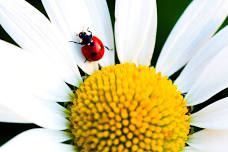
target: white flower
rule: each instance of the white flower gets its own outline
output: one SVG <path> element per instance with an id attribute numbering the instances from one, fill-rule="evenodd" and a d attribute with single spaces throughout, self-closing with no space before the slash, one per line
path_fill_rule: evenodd
<path id="1" fill-rule="evenodd" d="M 20 47 L 8 43 L 0 40 L 0 68 L 1 72 L 0 79 L 0 121 L 18 123 L 34 123 L 44 128 L 32 129 L 20 134 L 2 146 L 0 152 L 10 152 L 14 151 L 27 152 L 34 151 L 41 152 L 65 152 L 75 151 L 74 146 L 61 143 L 73 137 L 63 130 L 67 129 L 69 121 L 65 118 L 67 110 L 56 102 L 69 102 L 69 94 L 73 93 L 66 83 L 71 84 L 78 87 L 82 80 L 77 65 L 90 75 L 98 70 L 98 63 L 104 67 L 114 64 L 114 51 L 106 51 L 104 57 L 98 62 L 84 62 L 85 59 L 81 53 L 80 46 L 68 42 L 76 39 L 76 35 L 85 27 L 89 27 L 108 47 L 114 48 L 112 28 L 106 1 L 76 0 L 63 1 L 59 0 L 41 0 L 51 21 L 24 0 L 0 0 L 0 21 L 1 25 Z M 228 86 L 228 42 L 228 30 L 227 26 L 215 35 L 216 31 L 228 15 L 228 0 L 194 0 L 182 15 L 169 36 L 162 50 L 155 69 L 165 75 L 170 76 L 182 67 L 187 64 L 175 82 L 180 90 L 186 94 L 185 99 L 189 107 L 200 104 Z M 134 1 L 128 0 L 116 0 L 115 21 L 115 33 L 117 53 L 121 63 L 129 62 L 149 66 L 155 43 L 157 18 L 156 18 L 156 0 L 138 0 Z M 204 129 L 191 135 L 183 152 L 227 152 L 228 134 L 228 98 L 224 98 L 191 115 L 191 125 Z"/>

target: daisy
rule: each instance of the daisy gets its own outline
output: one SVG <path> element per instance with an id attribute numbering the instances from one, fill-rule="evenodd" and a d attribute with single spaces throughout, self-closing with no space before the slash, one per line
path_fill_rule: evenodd
<path id="1" fill-rule="evenodd" d="M 228 54 L 227 50 L 228 30 L 227 26 L 217 33 L 215 33 L 228 15 L 228 0 L 194 0 L 185 11 L 170 34 L 162 50 L 155 68 L 149 67 L 155 43 L 157 18 L 156 17 L 156 0 L 125 1 L 117 0 L 115 10 L 115 34 L 117 55 L 121 64 L 115 65 L 114 51 L 106 51 L 104 57 L 96 62 L 86 62 L 81 52 L 81 46 L 68 42 L 78 40 L 75 35 L 85 27 L 89 27 L 94 34 L 101 39 L 106 46 L 114 49 L 113 33 L 106 1 L 95 1 L 71 0 L 65 1 L 41 0 L 48 15 L 49 19 L 24 0 L 0 0 L 0 24 L 19 46 L 15 46 L 0 39 L 1 54 L 0 59 L 1 79 L 0 121 L 16 123 L 33 123 L 38 125 L 42 128 L 28 130 L 18 135 L 0 147 L 0 152 L 21 151 L 25 152 L 36 151 L 50 152 L 99 151 L 119 151 L 188 152 L 227 152 L 228 132 L 228 110 L 228 98 L 224 98 L 211 104 L 195 113 L 191 113 L 191 107 L 204 102 L 228 86 Z M 174 84 L 167 78 L 186 65 Z M 83 80 L 78 68 L 79 66 L 87 75 Z M 193 131 L 197 127 L 201 131 Z M 69 88 L 73 85 L 75 89 Z M 102 67 L 100 71 L 98 65 Z"/>

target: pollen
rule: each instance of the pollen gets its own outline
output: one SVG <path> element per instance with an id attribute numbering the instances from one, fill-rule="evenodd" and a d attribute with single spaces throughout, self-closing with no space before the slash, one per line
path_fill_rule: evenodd
<path id="1" fill-rule="evenodd" d="M 155 69 L 150 67 L 132 64 L 126 63 L 128 64 L 119 64 L 103 68 L 87 78 L 85 80 L 75 92 L 75 96 L 71 108 L 70 120 L 72 124 L 71 131 L 74 137 L 74 144 L 78 147 L 81 152 L 165 152 L 178 152 L 184 148 L 190 128 L 188 109 L 187 110 L 186 102 L 180 92 L 174 84 L 166 76 L 162 77 L 161 73 L 157 73 Z"/>

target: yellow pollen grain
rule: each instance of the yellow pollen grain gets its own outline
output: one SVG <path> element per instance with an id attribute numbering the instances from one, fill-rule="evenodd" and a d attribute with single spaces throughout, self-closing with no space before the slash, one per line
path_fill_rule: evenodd
<path id="1" fill-rule="evenodd" d="M 72 126 L 71 131 L 74 137 L 74 143 L 81 152 L 107 152 L 111 151 L 116 152 L 120 151 L 123 152 L 144 152 L 148 151 L 155 152 L 179 152 L 185 145 L 190 128 L 188 110 L 184 99 L 180 91 L 177 91 L 177 87 L 166 77 L 162 77 L 160 73 L 156 73 L 156 69 L 139 65 L 138 67 L 134 64 L 127 64 L 122 64 L 106 67 L 96 72 L 87 78 L 85 80 L 75 92 L 75 96 L 73 100 L 73 104 L 70 109 L 71 112 L 70 119 Z"/>

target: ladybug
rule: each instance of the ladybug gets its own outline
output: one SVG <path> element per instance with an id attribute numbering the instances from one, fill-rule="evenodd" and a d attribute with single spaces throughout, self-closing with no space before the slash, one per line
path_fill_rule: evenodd
<path id="1" fill-rule="evenodd" d="M 88 29 L 86 30 L 89 32 L 85 32 L 83 31 L 76 35 L 77 36 L 80 38 L 80 42 L 69 41 L 78 44 L 83 45 L 83 47 L 81 49 L 82 53 L 86 59 L 85 62 L 88 61 L 97 61 L 101 59 L 103 57 L 104 53 L 104 48 L 111 50 L 108 47 L 104 46 L 101 40 L 97 37 L 92 35 L 92 32 Z"/>

